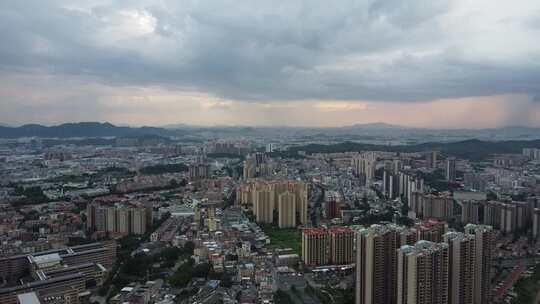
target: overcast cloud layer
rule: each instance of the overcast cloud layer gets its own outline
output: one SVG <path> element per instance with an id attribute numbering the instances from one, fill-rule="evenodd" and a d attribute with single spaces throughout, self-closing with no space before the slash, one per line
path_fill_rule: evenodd
<path id="1" fill-rule="evenodd" d="M 146 1 L 142 0 L 34 1 L 6 0 L 0 7 L 0 122 L 15 123 L 105 120 L 135 124 L 186 123 L 213 124 L 242 124 L 337 125 L 377 121 L 423 126 L 452 126 L 463 123 L 468 126 L 525 125 L 540 125 L 540 5 L 539 1 L 430 0 L 288 1 Z M 436 112 L 445 110 L 451 116 L 439 121 Z M 418 117 L 399 116 L 396 111 L 417 113 Z M 471 122 L 471 110 L 478 111 Z"/>

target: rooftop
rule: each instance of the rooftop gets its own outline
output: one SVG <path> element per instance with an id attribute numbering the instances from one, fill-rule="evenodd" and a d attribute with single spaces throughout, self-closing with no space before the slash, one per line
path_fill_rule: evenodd
<path id="1" fill-rule="evenodd" d="M 323 228 L 305 228 L 307 229 L 303 229 L 302 231 L 304 235 L 323 235 L 327 233 L 327 231 Z"/>
<path id="2" fill-rule="evenodd" d="M 63 260 L 62 259 L 58 253 L 52 253 L 50 254 L 38 256 L 29 256 L 31 261 L 37 265 L 38 267 L 43 265 L 46 264 L 59 263 Z"/>
<path id="3" fill-rule="evenodd" d="M 41 303 L 38 298 L 35 292 L 29 292 L 31 293 L 26 293 L 17 295 L 18 302 L 21 304 L 39 304 Z"/>
<path id="4" fill-rule="evenodd" d="M 337 227 L 333 227 L 329 228 L 329 232 L 332 233 L 351 233 L 354 231 L 351 228 L 347 227 L 335 226 Z"/>

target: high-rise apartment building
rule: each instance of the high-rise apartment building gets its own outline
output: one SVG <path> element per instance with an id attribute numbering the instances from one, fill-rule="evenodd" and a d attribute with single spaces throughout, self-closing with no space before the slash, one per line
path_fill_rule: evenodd
<path id="1" fill-rule="evenodd" d="M 308 198 L 308 184 L 301 182 L 296 182 L 292 184 L 290 191 L 294 193 L 296 197 L 296 213 L 297 211 L 299 221 L 297 221 L 297 224 L 306 225 L 308 222 L 308 207 L 309 203 Z"/>
<path id="2" fill-rule="evenodd" d="M 390 225 L 372 225 L 371 227 L 358 231 L 356 237 L 356 304 L 371 304 L 375 303 L 382 304 L 395 303 L 396 294 L 397 266 L 397 261 L 396 251 L 401 245 L 405 245 L 402 241 L 413 240 L 408 232 L 401 227 L 389 224 Z"/>
<path id="3" fill-rule="evenodd" d="M 96 231 L 106 231 L 107 227 L 107 209 L 105 208 L 97 208 L 95 211 L 95 227 Z"/>
<path id="4" fill-rule="evenodd" d="M 446 232 L 447 226 L 445 222 L 427 221 L 423 224 L 411 229 L 390 224 L 384 226 L 376 225 L 358 231 L 356 235 L 356 303 L 404 303 L 415 303 L 488 304 L 490 299 L 491 268 L 495 233 L 490 226 L 469 224 L 465 228 L 465 232 Z"/>
<path id="5" fill-rule="evenodd" d="M 428 219 L 415 225 L 415 229 L 417 234 L 417 240 L 424 240 L 433 242 L 438 243 L 443 241 L 443 237 L 445 233 L 447 233 L 448 229 L 448 225 L 446 222 L 435 219 Z"/>
<path id="6" fill-rule="evenodd" d="M 418 176 L 417 176 L 415 172 L 407 171 L 401 171 L 398 173 L 399 177 L 398 195 L 402 197 L 406 200 L 410 210 L 411 210 L 414 217 L 416 216 L 414 213 L 416 209 L 414 204 L 413 197 L 414 193 L 424 193 L 424 180 Z"/>
<path id="7" fill-rule="evenodd" d="M 538 239 L 540 236 L 540 208 L 534 208 L 532 216 L 532 232 L 533 238 Z"/>
<path id="8" fill-rule="evenodd" d="M 540 159 L 540 149 L 536 148 L 523 148 L 522 153 L 525 157 L 526 156 L 531 159 Z"/>
<path id="9" fill-rule="evenodd" d="M 296 197 L 292 192 L 287 191 L 278 195 L 278 224 L 279 228 L 290 228 L 296 226 Z"/>
<path id="10" fill-rule="evenodd" d="M 130 224 L 130 211 L 126 208 L 122 208 L 118 210 L 117 211 L 117 215 L 118 223 L 117 228 L 118 226 L 118 230 L 117 232 L 121 234 L 129 234 L 130 232 L 131 225 Z"/>
<path id="11" fill-rule="evenodd" d="M 314 266 L 325 265 L 329 263 L 330 257 L 330 253 L 329 242 L 330 236 L 326 229 L 320 228 L 308 228 L 302 230 L 302 259 L 305 265 L 310 266 Z"/>
<path id="12" fill-rule="evenodd" d="M 253 178 L 262 177 L 270 177 L 274 172 L 274 167 L 272 163 L 267 160 L 265 153 L 256 152 L 258 153 L 248 155 L 243 163 L 243 179 L 247 181 L 248 180 Z"/>
<path id="13" fill-rule="evenodd" d="M 93 204 L 89 203 L 86 207 L 86 230 L 89 231 L 95 227 L 96 215 L 96 210 L 97 204 Z"/>
<path id="14" fill-rule="evenodd" d="M 190 180 L 195 180 L 206 179 L 210 177 L 211 175 L 211 168 L 209 164 L 205 163 L 197 163 L 189 166 L 189 176 Z"/>
<path id="15" fill-rule="evenodd" d="M 456 159 L 453 157 L 448 157 L 446 160 L 446 180 L 450 182 L 454 182 L 456 179 Z"/>
<path id="16" fill-rule="evenodd" d="M 399 173 L 402 168 L 402 162 L 399 160 L 393 160 L 391 161 L 386 161 L 384 165 L 383 174 L 383 192 L 386 197 L 393 199 L 400 195 L 399 182 Z"/>
<path id="17" fill-rule="evenodd" d="M 118 231 L 117 216 L 116 208 L 114 207 L 107 207 L 103 209 L 105 209 L 105 213 L 106 219 L 105 217 L 106 225 L 106 231 L 113 232 L 114 232 Z"/>
<path id="18" fill-rule="evenodd" d="M 466 224 L 470 223 L 475 224 L 480 224 L 483 218 L 483 214 L 484 202 L 476 200 L 466 200 L 458 202 L 461 207 L 461 223 Z"/>
<path id="19" fill-rule="evenodd" d="M 465 232 L 466 234 L 475 236 L 475 255 L 474 294 L 474 304 L 484 304 L 489 303 L 491 296 L 490 294 L 491 268 L 493 258 L 493 254 L 495 242 L 495 234 L 491 226 L 469 224 L 465 226 Z"/>
<path id="20" fill-rule="evenodd" d="M 474 290 L 476 242 L 474 235 L 466 235 L 460 232 L 449 232 L 444 235 L 444 241 L 449 245 L 449 287 L 448 304 L 457 304 L 474 303 Z"/>
<path id="21" fill-rule="evenodd" d="M 273 223 L 274 199 L 274 192 L 269 189 L 262 189 L 260 190 L 256 190 L 255 202 L 254 203 L 253 210 L 256 217 L 256 221 L 259 223 Z"/>
<path id="22" fill-rule="evenodd" d="M 87 230 L 105 232 L 112 234 L 126 235 L 129 234 L 142 234 L 146 233 L 148 227 L 151 226 L 152 220 L 151 210 L 141 206 L 112 206 L 100 205 L 96 203 L 90 203 L 87 207 Z"/>
<path id="23" fill-rule="evenodd" d="M 438 155 L 438 151 L 431 151 L 426 153 L 426 164 L 428 168 L 435 169 L 437 168 Z"/>
<path id="24" fill-rule="evenodd" d="M 414 192 L 411 197 L 411 200 L 409 205 L 412 211 L 420 218 L 434 218 L 444 220 L 449 220 L 453 218 L 454 214 L 454 201 L 452 197 L 448 195 L 444 194 L 437 195 L 433 194 L 427 194 L 419 192 Z"/>
<path id="25" fill-rule="evenodd" d="M 247 180 L 255 177 L 256 175 L 256 168 L 255 161 L 251 159 L 246 159 L 243 163 L 243 176 L 244 180 Z"/>
<path id="26" fill-rule="evenodd" d="M 237 187 L 236 192 L 236 205 L 240 205 L 239 206 L 248 208 L 253 207 L 255 199 L 254 200 L 255 187 L 251 184 L 242 184 Z"/>
<path id="27" fill-rule="evenodd" d="M 488 201 L 483 204 L 483 224 L 492 226 L 494 228 L 499 230 L 504 233 L 513 233 L 528 226 L 533 219 L 531 206 L 526 202 L 508 202 Z"/>
<path id="28" fill-rule="evenodd" d="M 257 222 L 264 223 L 272 223 L 277 224 L 283 227 L 293 227 L 299 225 L 304 225 L 308 223 L 308 187 L 306 183 L 294 181 L 280 180 L 269 181 L 257 180 L 253 180 L 240 186 L 237 192 L 237 203 L 246 207 L 251 208 L 256 217 Z M 280 198 L 283 193 L 288 193 L 281 198 L 282 203 L 280 206 Z M 276 217 L 273 216 L 276 211 Z"/>
<path id="29" fill-rule="evenodd" d="M 355 238 L 353 230 L 347 227 L 333 227 L 328 230 L 330 237 L 330 263 L 334 265 L 341 265 L 354 263 L 354 238 Z"/>
<path id="30" fill-rule="evenodd" d="M 351 164 L 353 169 L 353 173 L 364 181 L 365 185 L 370 186 L 375 177 L 376 164 L 377 162 L 376 155 L 372 152 L 370 153 L 365 153 L 359 156 L 353 157 Z"/>
<path id="31" fill-rule="evenodd" d="M 130 231 L 132 234 L 136 234 L 140 235 L 146 233 L 147 227 L 148 226 L 146 220 L 147 220 L 146 213 L 146 209 L 142 208 L 131 208 L 130 211 L 131 212 L 130 216 L 131 220 L 130 226 Z"/>
<path id="32" fill-rule="evenodd" d="M 482 174 L 470 172 L 466 172 L 468 173 L 464 173 L 464 185 L 465 189 L 471 190 L 482 191 L 486 191 L 487 186 L 488 182 L 488 177 Z"/>
<path id="33" fill-rule="evenodd" d="M 311 228 L 303 229 L 302 236 L 302 259 L 307 266 L 334 265 L 341 265 L 354 263 L 354 248 L 355 238 L 354 231 L 347 227 L 333 227 L 328 229 L 320 228 Z"/>
<path id="34" fill-rule="evenodd" d="M 277 151 L 278 149 L 278 145 L 275 143 L 267 143 L 266 145 L 266 149 L 264 150 L 268 153 L 271 153 Z"/>
<path id="35" fill-rule="evenodd" d="M 419 241 L 414 246 L 408 245 L 403 246 L 398 250 L 397 257 L 397 281 L 396 304 L 444 304 L 448 303 L 448 245 L 444 243 L 435 243 L 427 241 Z"/>
<path id="36" fill-rule="evenodd" d="M 489 225 L 496 229 L 499 229 L 500 225 L 501 217 L 501 212 L 502 206 L 501 208 L 502 203 L 493 201 L 488 201 L 484 206 L 483 215 L 483 219 L 482 223 L 486 225 Z"/>

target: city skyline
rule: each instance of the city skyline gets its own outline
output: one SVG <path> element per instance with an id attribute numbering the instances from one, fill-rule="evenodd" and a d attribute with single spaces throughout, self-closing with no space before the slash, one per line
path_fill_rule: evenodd
<path id="1" fill-rule="evenodd" d="M 540 1 L 524 0 L 497 3 L 487 0 L 348 0 L 334 1 L 68 0 L 26 1 L 6 0 L 0 6 L 0 304 L 291 304 L 508 304 L 540 302 L 540 42 Z"/>
<path id="2" fill-rule="evenodd" d="M 298 1 L 277 5 L 270 3 L 243 4 L 221 1 L 210 4 L 190 1 L 180 4 L 170 1 L 156 3 L 142 0 L 118 3 L 110 1 L 87 1 L 83 4 L 70 1 L 34 2 L 30 5 L 9 1 L 1 7 L 0 86 L 0 123 L 16 125 L 28 123 L 54 124 L 77 121 L 108 121 L 115 124 L 148 125 L 178 124 L 335 127 L 360 123 L 382 122 L 413 127 L 440 128 L 484 128 L 518 125 L 540 127 L 540 46 L 534 42 L 540 30 L 540 4 L 525 0 L 494 6 L 486 1 L 422 1 L 411 4 L 375 1 L 346 1 L 334 10 L 328 10 L 323 4 Z"/>

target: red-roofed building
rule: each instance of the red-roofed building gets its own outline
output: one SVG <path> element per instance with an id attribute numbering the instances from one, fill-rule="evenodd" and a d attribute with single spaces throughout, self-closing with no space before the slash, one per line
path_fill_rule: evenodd
<path id="1" fill-rule="evenodd" d="M 347 227 L 333 227 L 328 229 L 320 228 L 313 228 L 303 229 L 302 236 L 302 259 L 307 266 L 338 265 L 350 264 L 354 262 L 354 234 L 353 230 Z"/>
<path id="2" fill-rule="evenodd" d="M 354 262 L 354 234 L 353 230 L 347 227 L 333 227 L 329 229 L 330 239 L 330 262 L 335 265 L 339 265 L 350 264 Z"/>
<path id="3" fill-rule="evenodd" d="M 302 230 L 302 259 L 306 266 L 317 266 L 324 265 L 328 264 L 330 256 L 329 239 L 329 234 L 326 229 L 320 228 L 310 228 Z"/>
<path id="4" fill-rule="evenodd" d="M 432 218 L 416 224 L 415 227 L 417 234 L 417 240 L 425 240 L 437 243 L 443 242 L 443 236 L 448 230 L 448 225 L 446 222 L 437 220 Z"/>

